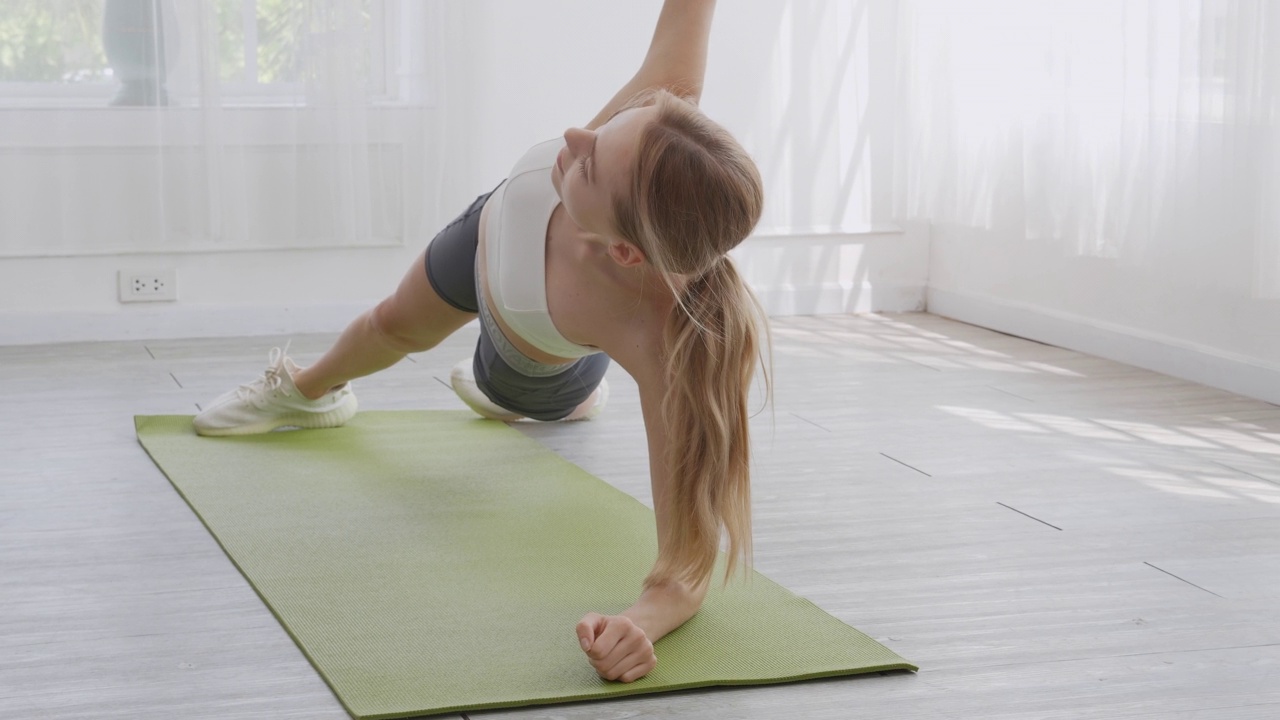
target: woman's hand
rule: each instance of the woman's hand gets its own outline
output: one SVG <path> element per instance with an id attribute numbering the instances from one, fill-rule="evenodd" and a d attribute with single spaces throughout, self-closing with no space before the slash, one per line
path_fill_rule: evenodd
<path id="1" fill-rule="evenodd" d="M 622 615 L 606 616 L 589 612 L 575 627 L 582 648 L 596 672 L 604 679 L 628 683 L 643 677 L 657 665 L 657 659 L 652 643 L 646 634 L 631 618 Z"/>

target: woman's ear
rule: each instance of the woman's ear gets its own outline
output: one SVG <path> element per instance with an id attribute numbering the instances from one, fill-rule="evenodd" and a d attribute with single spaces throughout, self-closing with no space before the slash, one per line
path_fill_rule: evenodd
<path id="1" fill-rule="evenodd" d="M 630 242 L 619 240 L 615 240 L 610 243 L 608 249 L 609 255 L 620 265 L 624 267 L 630 267 L 638 265 L 644 262 L 645 258 L 644 254 L 640 249 Z"/>

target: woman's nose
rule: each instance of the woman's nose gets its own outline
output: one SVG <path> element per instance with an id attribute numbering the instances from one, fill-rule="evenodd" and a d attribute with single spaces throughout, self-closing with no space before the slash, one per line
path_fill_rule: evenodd
<path id="1" fill-rule="evenodd" d="M 564 136 L 568 147 L 571 153 L 578 155 L 582 153 L 589 145 L 592 132 L 581 128 L 570 128 L 565 131 Z"/>

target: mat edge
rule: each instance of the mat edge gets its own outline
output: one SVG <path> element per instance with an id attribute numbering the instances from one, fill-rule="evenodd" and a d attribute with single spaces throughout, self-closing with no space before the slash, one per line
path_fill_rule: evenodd
<path id="1" fill-rule="evenodd" d="M 842 677 L 853 677 L 880 672 L 901 671 L 917 673 L 920 668 L 904 660 L 900 663 L 870 666 L 864 668 L 826 671 L 771 678 L 704 681 L 611 691 L 581 695 L 450 706 L 434 709 L 361 715 L 352 713 L 355 720 L 396 720 L 461 712 L 579 703 L 658 694 L 666 692 L 723 687 L 743 687 L 776 685 Z"/>

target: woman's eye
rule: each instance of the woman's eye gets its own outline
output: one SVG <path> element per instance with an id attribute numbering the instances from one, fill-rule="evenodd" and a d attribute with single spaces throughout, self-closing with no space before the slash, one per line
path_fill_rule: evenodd
<path id="1" fill-rule="evenodd" d="M 579 162 L 580 168 L 580 172 L 585 179 L 587 176 L 586 162 L 587 158 L 584 156 Z"/>

